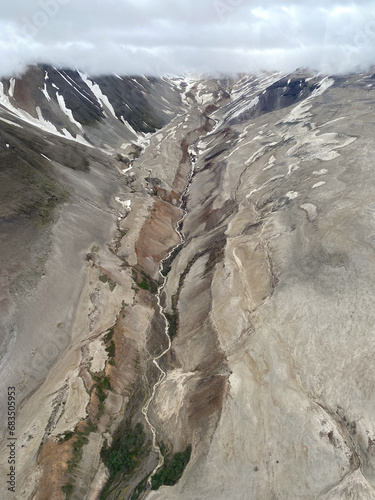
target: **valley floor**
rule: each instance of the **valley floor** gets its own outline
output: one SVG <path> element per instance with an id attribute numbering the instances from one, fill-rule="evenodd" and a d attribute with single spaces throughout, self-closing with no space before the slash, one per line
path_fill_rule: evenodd
<path id="1" fill-rule="evenodd" d="M 220 500 L 298 500 L 375 499 L 375 428 L 373 302 L 375 291 L 374 228 L 375 184 L 373 129 L 375 117 L 371 75 L 323 78 L 297 74 L 283 80 L 280 74 L 223 81 L 185 80 L 182 95 L 186 108 L 146 141 L 131 165 L 132 179 L 109 162 L 104 176 L 102 158 L 92 165 L 89 173 L 61 170 L 65 185 L 74 192 L 50 230 L 50 244 L 44 265 L 45 275 L 19 305 L 16 326 L 29 335 L 18 336 L 11 355 L 14 362 L 4 374 L 4 385 L 15 379 L 20 403 L 17 419 L 17 500 L 75 499 Z M 0 454 L 1 477 L 8 469 L 5 442 Z M 164 288 L 159 270 L 163 260 Z"/>

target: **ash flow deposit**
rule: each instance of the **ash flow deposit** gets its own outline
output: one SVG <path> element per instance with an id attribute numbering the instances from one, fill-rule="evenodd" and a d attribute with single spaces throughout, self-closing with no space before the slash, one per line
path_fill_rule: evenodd
<path id="1" fill-rule="evenodd" d="M 375 141 L 375 68 L 336 71 L 286 68 L 222 73 L 192 72 L 149 74 L 145 72 L 75 70 L 81 65 L 53 64 L 47 58 L 8 73 L 0 82 L 0 500 L 375 500 Z M 241 2 L 226 2 L 226 12 L 239 15 Z M 256 15 L 266 22 L 266 5 Z"/>
<path id="2" fill-rule="evenodd" d="M 1 393 L 14 386 L 17 416 L 13 435 L 9 425 L 2 426 L 1 480 L 9 473 L 9 445 L 16 436 L 16 494 L 18 499 L 168 499 L 299 499 L 374 498 L 374 349 L 373 330 L 375 198 L 374 189 L 374 75 L 319 76 L 303 71 L 221 79 L 107 76 L 95 79 L 84 73 L 41 65 L 29 68 L 22 78 L 3 79 L 0 90 L 1 218 Z M 11 423 L 6 404 L 1 406 L 1 421 Z"/>

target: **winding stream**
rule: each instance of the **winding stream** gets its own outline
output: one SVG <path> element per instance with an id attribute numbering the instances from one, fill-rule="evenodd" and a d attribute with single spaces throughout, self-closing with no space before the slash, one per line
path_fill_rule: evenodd
<path id="1" fill-rule="evenodd" d="M 189 146 L 188 150 L 191 166 L 191 168 L 184 191 L 180 199 L 179 209 L 183 210 L 183 214 L 177 223 L 175 230 L 180 238 L 180 243 L 173 247 L 165 258 L 160 261 L 159 268 L 159 273 L 162 278 L 162 282 L 157 291 L 157 302 L 161 316 L 164 318 L 165 326 L 165 334 L 168 340 L 168 345 L 166 349 L 152 360 L 155 365 L 160 372 L 160 377 L 153 387 L 151 395 L 142 408 L 142 412 L 149 428 L 152 434 L 152 448 L 158 455 L 158 463 L 152 472 L 148 479 L 148 486 L 151 487 L 152 478 L 156 473 L 164 464 L 164 457 L 157 442 L 156 429 L 150 421 L 148 414 L 149 408 L 155 397 L 157 389 L 165 379 L 168 374 L 160 367 L 159 360 L 170 351 L 172 343 L 168 332 L 169 328 L 169 323 L 164 312 L 164 308 L 161 303 L 161 295 L 166 283 L 167 275 L 163 275 L 163 268 L 164 264 L 171 256 L 177 248 L 184 244 L 185 238 L 182 232 L 183 222 L 187 214 L 187 210 L 183 208 L 185 199 L 189 191 L 190 187 L 195 172 L 196 154 Z"/>

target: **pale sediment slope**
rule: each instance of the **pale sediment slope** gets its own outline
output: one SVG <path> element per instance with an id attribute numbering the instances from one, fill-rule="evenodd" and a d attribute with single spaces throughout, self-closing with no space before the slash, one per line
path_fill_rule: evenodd
<path id="1" fill-rule="evenodd" d="M 181 208 L 187 212 L 182 227 L 185 243 L 166 264 L 169 275 L 160 299 L 171 323 L 172 349 L 159 361 L 167 376 L 157 390 L 148 414 L 162 448 L 174 453 L 192 445 L 192 456 L 179 483 L 150 492 L 144 482 L 139 498 L 160 499 L 342 500 L 375 498 L 374 445 L 375 441 L 374 354 L 372 301 L 375 290 L 374 238 L 375 176 L 374 169 L 372 77 L 366 75 L 327 79 L 298 75 L 267 75 L 222 81 L 187 81 L 182 97 L 186 110 L 161 129 L 145 139 L 128 172 L 122 172 L 124 157 L 105 168 L 94 163 L 88 173 L 55 169 L 74 194 L 51 231 L 51 248 L 44 276 L 19 310 L 19 325 L 31 335 L 20 337 L 13 351 L 21 363 L 13 369 L 23 403 L 18 416 L 19 449 L 18 498 L 26 500 L 65 499 L 62 488 L 71 483 L 73 500 L 97 499 L 110 474 L 100 459 L 100 450 L 140 423 L 144 426 L 145 442 L 131 474 L 118 473 L 111 477 L 106 498 L 134 498 L 134 491 L 155 468 L 158 456 L 151 449 L 151 434 L 140 412 L 160 374 L 152 361 L 168 344 L 156 298 L 159 263 L 180 240 L 175 228 L 183 212 L 178 206 L 195 156 L 195 172 Z M 77 464 L 70 468 L 74 444 L 87 425 L 87 439 Z M 26 401 L 26 395 L 47 375 L 44 384 Z M 7 468 L 4 452 L 1 473 Z"/>
<path id="2" fill-rule="evenodd" d="M 51 251 L 45 263 L 45 276 L 34 290 L 30 290 L 28 296 L 22 296 L 19 304 L 17 324 L 20 333 L 12 352 L 13 363 L 7 363 L 7 372 L 3 373 L 2 384 L 6 386 L 12 383 L 17 387 L 18 402 L 25 401 L 30 392 L 49 374 L 45 384 L 20 410 L 17 420 L 17 434 L 19 441 L 17 460 L 18 469 L 17 481 L 19 498 L 28 498 L 35 485 L 30 476 L 36 478 L 35 461 L 41 441 L 56 429 L 56 434 L 73 429 L 78 421 L 86 416 L 88 397 L 77 370 L 80 360 L 80 341 L 94 335 L 97 327 L 101 332 L 112 325 L 127 293 L 118 288 L 111 292 L 105 284 L 98 285 L 99 270 L 88 275 L 88 264 L 85 258 L 93 245 L 104 249 L 111 240 L 116 229 L 115 218 L 115 203 L 111 201 L 113 191 L 118 192 L 118 177 L 109 172 L 104 183 L 100 184 L 102 175 L 93 164 L 91 173 L 67 173 L 74 178 L 75 187 L 80 186 L 79 195 L 74 197 L 69 204 L 61 209 L 60 216 L 52 231 Z M 95 309 L 100 309 L 100 325 L 95 317 Z M 65 352 L 73 340 L 73 347 L 66 357 Z M 104 251 L 103 258 L 107 266 L 111 265 Z M 92 287 L 87 281 L 89 277 L 96 283 Z M 7 455 L 3 452 L 5 469 Z"/>
<path id="3" fill-rule="evenodd" d="M 373 446 L 375 426 L 373 318 L 374 276 L 373 212 L 375 176 L 371 158 L 374 152 L 371 128 L 374 100 L 365 85 L 372 80 L 353 77 L 346 82 L 323 82 L 320 89 L 300 105 L 266 114 L 231 128 L 239 139 L 213 160 L 207 161 L 210 152 L 202 151 L 198 160 L 198 171 L 192 186 L 184 228 L 190 237 L 175 263 L 181 271 L 193 257 L 203 250 L 203 242 L 221 226 L 226 239 L 223 257 L 216 265 L 213 278 L 207 281 L 205 267 L 209 250 L 192 265 L 184 281 L 179 301 L 180 329 L 173 348 L 181 367 L 178 380 L 185 385 L 184 403 L 179 403 L 180 413 L 176 416 L 173 402 L 166 404 L 173 380 L 172 374 L 158 390 L 156 413 L 168 424 L 170 440 L 179 428 L 194 444 L 192 458 L 181 481 L 175 487 L 165 487 L 148 495 L 149 499 L 317 499 L 374 499 L 375 493 Z M 193 393 L 193 379 L 207 368 L 210 358 L 205 351 L 212 331 L 216 332 L 217 352 L 223 352 L 223 362 L 210 377 L 227 372 L 227 390 L 217 426 L 207 441 L 207 427 L 191 432 L 184 419 Z M 177 286 L 176 271 L 171 271 L 169 286 L 172 295 Z M 199 364 L 200 354 L 205 359 L 204 367 Z M 216 217 L 215 224 L 209 225 L 214 212 Z M 231 212 L 224 209 L 234 203 Z"/>

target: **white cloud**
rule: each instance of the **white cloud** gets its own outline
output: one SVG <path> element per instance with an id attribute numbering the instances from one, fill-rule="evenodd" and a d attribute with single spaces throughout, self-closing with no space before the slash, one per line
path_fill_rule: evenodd
<path id="1" fill-rule="evenodd" d="M 257 8 L 252 10 L 251 13 L 255 16 L 264 19 L 269 19 L 270 15 L 268 11 L 263 9 L 260 7 Z"/>
<path id="2" fill-rule="evenodd" d="M 274 69 L 291 70 L 301 66 L 309 66 L 324 72 L 341 72 L 366 67 L 375 62 L 375 1 L 352 2 L 344 0 L 289 1 L 265 0 L 257 4 L 251 0 L 37 0 L 20 0 L 10 3 L 0 12 L 0 75 L 9 75 L 20 71 L 27 63 L 46 62 L 59 66 L 69 66 L 82 69 L 91 74 L 106 73 L 178 73 L 191 71 L 210 72 L 246 72 L 261 69 Z"/>

